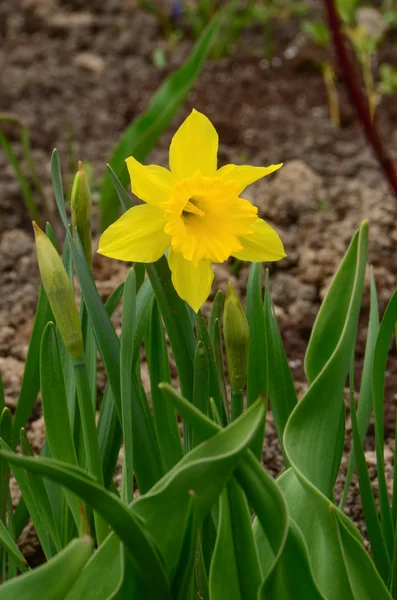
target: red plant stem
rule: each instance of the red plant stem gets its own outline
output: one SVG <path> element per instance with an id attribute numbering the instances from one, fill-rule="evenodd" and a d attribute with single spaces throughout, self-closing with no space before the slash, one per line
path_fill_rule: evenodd
<path id="1" fill-rule="evenodd" d="M 368 141 L 372 147 L 374 153 L 385 176 L 397 200 L 397 174 L 391 158 L 385 147 L 378 131 L 371 117 L 368 103 L 358 81 L 351 59 L 346 49 L 343 37 L 341 31 L 340 19 L 336 10 L 334 0 L 324 0 L 330 31 L 331 29 L 337 59 L 350 95 L 351 100 Z"/>

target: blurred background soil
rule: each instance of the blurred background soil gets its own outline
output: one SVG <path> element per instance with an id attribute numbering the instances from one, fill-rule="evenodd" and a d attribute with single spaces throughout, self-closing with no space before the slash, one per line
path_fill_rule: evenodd
<path id="1" fill-rule="evenodd" d="M 272 294 L 290 364 L 300 394 L 305 388 L 303 361 L 309 335 L 322 298 L 355 230 L 364 218 L 370 221 L 369 263 L 373 265 L 382 312 L 395 287 L 397 271 L 397 202 L 392 197 L 354 117 L 341 80 L 338 84 L 342 123 L 339 129 L 330 123 L 326 92 L 318 63 L 322 58 L 320 50 L 302 37 L 297 20 L 274 24 L 272 57 L 265 54 L 262 31 L 254 27 L 244 32 L 225 60 L 209 60 L 186 103 L 146 161 L 167 166 L 170 137 L 193 107 L 207 114 L 220 134 L 219 162 L 261 165 L 284 162 L 283 169 L 248 189 L 245 196 L 258 206 L 260 214 L 276 228 L 285 244 L 287 259 L 270 266 Z M 137 6 L 133 0 L 2 0 L 0 4 L 0 112 L 10 112 L 21 118 L 29 127 L 34 155 L 54 224 L 56 220 L 48 164 L 54 146 L 59 150 L 64 172 L 76 170 L 69 166 L 71 151 L 93 169 L 93 199 L 97 199 L 104 167 L 122 131 L 148 106 L 151 96 L 169 72 L 183 63 L 193 44 L 188 34 L 172 48 L 165 42 L 158 20 Z M 0 364 L 8 406 L 14 407 L 17 399 L 38 293 L 39 279 L 34 250 L 32 228 L 13 172 L 4 154 L 0 153 Z M 128 266 L 96 255 L 94 261 L 94 273 L 101 295 L 105 298 L 125 276 Z M 377 123 L 390 152 L 397 158 L 397 103 L 394 97 L 383 99 L 377 110 Z M 394 410 L 397 391 L 397 363 L 392 352 L 386 384 L 386 436 L 392 451 L 394 440 Z M 243 265 L 236 275 L 227 264 L 217 266 L 214 289 L 224 288 L 229 278 L 244 297 L 249 265 Z M 274 429 L 270 417 L 264 457 L 265 465 L 276 475 L 281 465 Z M 368 288 L 364 299 L 357 354 L 358 372 L 363 355 L 368 313 Z M 396 34 L 391 33 L 380 51 L 383 59 L 397 67 Z M 30 424 L 30 437 L 38 448 L 43 435 L 39 404 Z M 353 488 L 347 509 L 359 523 L 361 519 L 357 487 Z M 153 50 L 162 48 L 168 61 L 163 70 L 153 64 Z M 367 444 L 367 459 L 374 464 L 372 429 Z M 10 125 L 6 132 L 16 142 L 17 133 Z M 95 241 L 98 235 L 96 208 Z"/>

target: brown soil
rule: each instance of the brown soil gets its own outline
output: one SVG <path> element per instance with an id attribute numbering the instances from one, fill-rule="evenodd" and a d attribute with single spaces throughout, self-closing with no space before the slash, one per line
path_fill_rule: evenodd
<path id="1" fill-rule="evenodd" d="M 245 34 L 228 59 L 209 61 L 186 103 L 147 160 L 166 165 L 168 144 L 172 133 L 193 107 L 207 114 L 220 134 L 220 161 L 264 165 L 283 161 L 286 165 L 277 173 L 249 189 L 246 196 L 259 206 L 260 214 L 278 229 L 289 257 L 270 268 L 272 293 L 293 374 L 300 390 L 304 387 L 303 359 L 311 328 L 322 298 L 355 230 L 364 218 L 370 221 L 369 263 L 373 264 L 382 311 L 395 287 L 397 268 L 397 206 L 355 121 L 343 87 L 339 84 L 342 124 L 340 130 L 330 124 L 325 90 L 320 72 L 314 63 L 321 58 L 315 48 L 300 38 L 298 23 L 293 22 L 276 27 L 274 56 L 269 61 L 264 55 L 262 32 L 254 28 Z M 0 67 L 4 82 L 0 89 L 0 111 L 16 113 L 30 128 L 33 150 L 49 205 L 53 205 L 48 161 L 53 147 L 58 147 L 66 174 L 68 165 L 67 130 L 72 129 L 77 157 L 91 164 L 95 176 L 93 190 L 96 199 L 100 180 L 112 148 L 127 125 L 147 107 L 152 93 L 166 76 L 184 60 L 193 43 L 187 38 L 168 52 L 168 67 L 163 73 L 152 64 L 151 53 L 155 47 L 167 48 L 156 19 L 137 8 L 134 1 L 21 0 L 0 4 Z M 30 224 L 17 183 L 5 156 L 0 154 L 0 299 L 0 363 L 8 406 L 15 407 L 36 303 L 39 283 Z M 397 105 L 394 98 L 381 100 L 376 120 L 389 149 L 397 155 Z M 95 256 L 94 269 L 100 292 L 105 298 L 126 274 L 126 266 Z M 397 383 L 397 361 L 393 353 L 387 374 L 386 437 L 392 450 L 394 441 L 394 411 Z M 244 297 L 249 265 L 243 265 L 238 277 L 232 276 L 227 265 L 217 267 L 215 288 L 223 287 L 230 278 Z M 279 450 L 273 427 L 270 421 L 264 460 L 270 471 L 277 473 L 280 467 Z M 368 293 L 366 289 L 357 355 L 358 363 L 362 360 L 368 311 Z M 362 521 L 357 490 L 353 488 L 347 509 L 357 522 Z M 382 61 L 394 63 L 391 37 L 381 51 Z M 10 126 L 6 131 L 15 142 L 18 134 Z M 368 457 L 371 462 L 373 439 L 368 439 Z M 43 435 L 38 422 L 30 432 Z"/>

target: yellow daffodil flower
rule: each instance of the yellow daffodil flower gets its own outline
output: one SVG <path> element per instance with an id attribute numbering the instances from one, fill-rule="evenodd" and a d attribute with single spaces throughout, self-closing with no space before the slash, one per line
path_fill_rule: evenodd
<path id="1" fill-rule="evenodd" d="M 98 252 L 109 257 L 125 261 L 149 263 L 156 261 L 169 249 L 168 260 L 172 275 L 172 282 L 179 296 L 197 311 L 209 296 L 213 279 L 211 263 L 222 263 L 231 256 L 248 261 L 277 261 L 285 256 L 283 245 L 276 231 L 257 216 L 257 208 L 239 196 L 247 186 L 280 168 L 282 164 L 265 167 L 238 166 L 230 164 L 217 169 L 218 134 L 208 118 L 194 109 L 175 134 L 170 145 L 169 158 L 170 170 L 156 165 L 144 166 L 131 156 L 126 160 L 131 179 L 132 192 L 145 203 L 131 208 L 104 232 L 100 240 Z"/>

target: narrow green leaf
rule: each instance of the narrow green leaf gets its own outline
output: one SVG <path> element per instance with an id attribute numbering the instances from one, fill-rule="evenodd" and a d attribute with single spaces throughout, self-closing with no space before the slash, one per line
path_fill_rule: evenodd
<path id="1" fill-rule="evenodd" d="M 182 392 L 185 397 L 191 400 L 193 391 L 193 380 L 194 358 L 196 343 L 193 331 L 187 310 L 184 301 L 179 297 L 172 284 L 171 277 L 171 273 L 165 256 L 155 263 L 146 265 L 146 269 L 159 305 L 160 309 L 168 335 L 177 366 Z"/>
<path id="2" fill-rule="evenodd" d="M 358 407 L 357 414 L 357 423 L 361 441 L 364 439 L 370 420 L 371 414 L 373 409 L 372 394 L 372 366 L 374 350 L 379 328 L 379 313 L 376 288 L 375 281 L 371 267 L 370 284 L 370 313 L 368 327 L 365 353 L 362 374 Z M 353 443 L 352 453 L 350 457 L 343 492 L 339 506 L 342 510 L 345 505 L 351 482 L 356 463 L 354 445 Z"/>
<path id="3" fill-rule="evenodd" d="M 194 373 L 193 400 L 194 406 L 201 412 L 208 415 L 209 409 L 209 362 L 207 349 L 202 340 L 200 340 L 197 345 L 195 358 Z M 192 432 L 192 448 L 196 447 L 200 442 L 201 438 L 194 429 Z"/>
<path id="4" fill-rule="evenodd" d="M 219 326 L 219 319 L 215 319 L 212 325 L 212 342 L 204 318 L 200 310 L 198 311 L 195 322 L 198 340 L 201 340 L 205 347 L 207 352 L 209 365 L 209 374 L 210 378 L 209 385 L 209 394 L 214 400 L 219 413 L 223 415 L 225 412 L 224 405 L 223 384 L 220 380 L 215 354 L 215 348 L 218 344 Z"/>
<path id="5" fill-rule="evenodd" d="M 92 553 L 93 547 L 93 542 L 90 537 L 86 536 L 82 538 L 74 540 L 64 549 L 47 563 L 28 573 L 9 582 L 3 584 L 0 588 L 0 600 L 36 600 L 59 600 L 64 597 L 79 574 Z"/>
<path id="6" fill-rule="evenodd" d="M 392 556 L 394 541 L 394 523 L 390 506 L 384 466 L 384 393 L 385 375 L 390 344 L 397 318 L 397 292 L 395 292 L 392 297 L 384 313 L 379 329 L 373 358 L 372 379 L 372 393 L 374 409 L 375 431 L 375 441 L 377 465 L 379 496 L 380 515 L 383 534 L 386 540 L 389 553 Z M 397 483 L 395 481 L 393 489 L 393 502 L 395 507 L 397 500 Z"/>
<path id="7" fill-rule="evenodd" d="M 195 82 L 203 67 L 220 28 L 222 13 L 218 13 L 204 30 L 188 58 L 182 66 L 166 80 L 153 96 L 149 107 L 124 133 L 115 149 L 109 162 L 124 187 L 128 184 L 128 173 L 123 161 L 130 155 L 134 156 L 137 160 L 142 161 L 157 141 L 158 137 L 166 128 L 177 111 L 184 101 Z M 106 174 L 102 185 L 100 205 L 101 211 L 101 227 L 102 231 L 116 220 L 118 214 L 118 204 L 113 201 L 113 187 L 110 175 Z"/>
<path id="8" fill-rule="evenodd" d="M 46 431 L 46 438 L 53 458 L 74 465 L 78 464 L 69 417 L 62 370 L 54 325 L 50 321 L 43 332 L 40 356 L 41 382 L 42 405 Z M 79 502 L 74 495 L 67 492 L 66 497 L 77 527 L 80 521 Z"/>
<path id="9" fill-rule="evenodd" d="M 374 562 L 384 582 L 387 582 L 390 572 L 390 558 L 383 533 L 379 522 L 377 509 L 372 489 L 361 438 L 359 430 L 358 421 L 354 400 L 354 369 L 353 362 L 350 371 L 350 409 L 353 437 L 353 442 L 362 504 L 365 522 Z"/>
<path id="10" fill-rule="evenodd" d="M 174 408 L 168 403 L 164 401 L 162 394 L 158 387 L 159 383 L 164 382 L 171 383 L 168 352 L 162 323 L 157 301 L 154 300 L 152 307 L 149 331 L 145 341 L 145 345 L 151 388 L 151 392 L 155 425 L 161 455 L 165 470 L 170 470 L 183 456 L 181 441 L 177 420 Z"/>
<path id="11" fill-rule="evenodd" d="M 250 331 L 249 346 L 248 378 L 247 381 L 247 405 L 250 406 L 258 397 L 261 392 L 267 397 L 268 391 L 268 380 L 267 351 L 265 321 L 263 310 L 262 279 L 262 263 L 252 263 L 250 270 L 247 287 L 246 312 Z"/>
<path id="12" fill-rule="evenodd" d="M 111 179 L 114 187 L 117 193 L 118 198 L 122 207 L 123 211 L 126 211 L 133 207 L 133 203 L 125 188 L 110 165 L 108 163 L 107 169 Z"/>
<path id="13" fill-rule="evenodd" d="M 53 510 L 42 478 L 35 475 L 27 476 L 30 494 L 33 498 L 35 506 L 31 503 L 30 504 L 35 513 L 35 519 L 33 513 L 31 516 L 36 529 L 39 527 L 42 533 L 42 537 L 46 540 L 44 533 L 48 534 L 49 538 L 52 542 L 56 552 L 60 551 L 62 547 L 57 524 L 55 519 Z M 21 433 L 20 437 L 22 454 L 26 456 L 35 456 L 28 440 L 24 429 L 21 429 Z M 26 472 L 20 469 L 19 479 L 26 477 Z M 18 468 L 14 466 L 14 474 L 19 486 L 17 474 Z M 49 559 L 54 553 L 52 547 L 48 554 L 46 554 Z M 23 484 L 26 488 L 26 483 L 24 480 Z M 21 487 L 21 494 L 23 492 Z"/>
<path id="14" fill-rule="evenodd" d="M 212 305 L 211 311 L 208 328 L 209 335 L 211 342 L 212 346 L 214 346 L 215 336 L 215 324 L 217 319 L 220 323 L 222 317 L 224 296 L 222 290 L 218 290 L 214 298 Z"/>
<path id="15" fill-rule="evenodd" d="M 132 378 L 131 378 L 133 355 L 133 343 L 136 318 L 136 282 L 134 269 L 130 270 L 125 283 L 123 298 L 122 325 L 122 330 L 120 346 L 120 367 L 121 389 L 122 421 L 122 425 L 124 444 L 123 472 L 122 489 L 122 498 L 128 504 L 133 500 L 134 484 L 133 451 L 133 413 L 132 390 Z"/>
<path id="16" fill-rule="evenodd" d="M 19 570 L 22 573 L 26 572 L 29 568 L 28 564 L 19 549 L 6 527 L 2 521 L 0 521 L 0 543 L 2 547 L 12 558 L 16 563 Z"/>
<path id="17" fill-rule="evenodd" d="M 285 463 L 288 467 L 288 460 L 285 454 L 283 437 L 285 427 L 290 415 L 297 404 L 297 396 L 293 379 L 281 336 L 270 293 L 270 287 L 268 270 L 266 276 L 265 298 L 264 305 L 264 317 L 266 333 L 266 340 L 268 363 L 269 392 L 272 412 Z"/>
<path id="18" fill-rule="evenodd" d="M 32 194 L 30 186 L 21 168 L 20 162 L 15 154 L 9 141 L 1 129 L 0 130 L 0 143 L 7 158 L 13 168 L 21 190 L 25 205 L 32 220 L 40 222 L 40 215 Z"/>
<path id="19" fill-rule="evenodd" d="M 43 331 L 47 323 L 53 318 L 51 309 L 46 294 L 42 285 L 41 285 L 34 323 L 31 335 L 20 392 L 14 416 L 12 435 L 14 449 L 18 443 L 20 428 L 25 425 L 28 420 L 31 413 L 39 391 L 40 383 L 39 361 L 40 351 L 40 345 Z"/>

